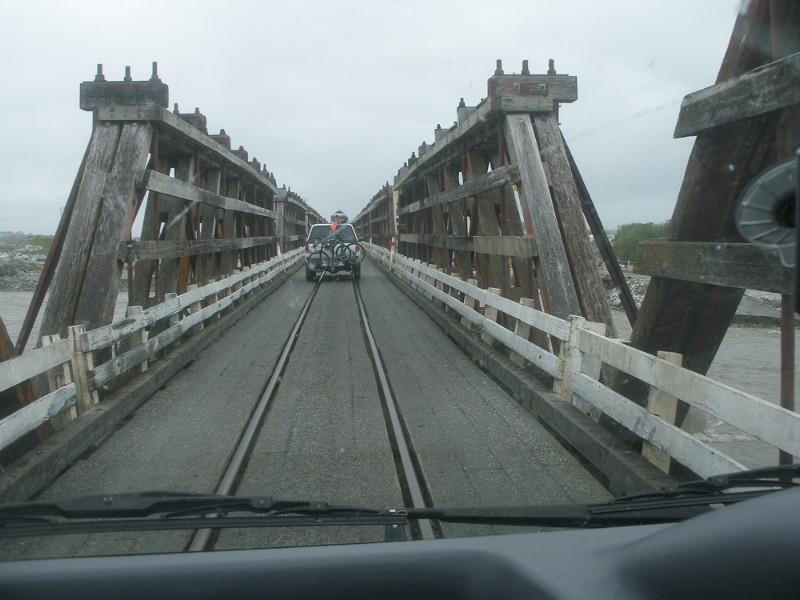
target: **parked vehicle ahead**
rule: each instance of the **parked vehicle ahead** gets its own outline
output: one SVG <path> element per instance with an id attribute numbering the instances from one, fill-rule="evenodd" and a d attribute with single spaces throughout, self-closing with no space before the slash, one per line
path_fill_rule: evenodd
<path id="1" fill-rule="evenodd" d="M 317 275 L 326 272 L 334 274 L 341 271 L 351 271 L 354 280 L 360 280 L 361 268 L 360 264 L 364 257 L 364 249 L 360 244 L 353 225 L 334 220 L 334 223 L 313 225 L 307 237 L 305 248 L 306 254 L 306 281 L 313 281 Z"/>

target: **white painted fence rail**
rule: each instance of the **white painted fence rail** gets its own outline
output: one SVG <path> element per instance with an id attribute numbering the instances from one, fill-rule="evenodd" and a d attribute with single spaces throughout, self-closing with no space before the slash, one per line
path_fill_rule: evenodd
<path id="1" fill-rule="evenodd" d="M 140 369 L 156 355 L 188 333 L 196 331 L 208 320 L 303 260 L 304 250 L 299 248 L 268 261 L 255 265 L 223 280 L 190 290 L 146 310 L 130 311 L 136 313 L 118 322 L 86 332 L 80 326 L 70 328 L 69 336 L 0 364 L 0 391 L 8 390 L 32 378 L 68 368 L 71 377 L 61 377 L 63 384 L 0 421 L 0 450 L 44 423 L 52 420 L 59 415 L 65 415 L 64 423 L 98 401 L 97 390 L 118 376 Z M 112 347 L 113 359 L 94 366 L 94 353 Z M 147 329 L 162 320 L 169 320 L 170 325 L 148 340 Z"/>
<path id="2" fill-rule="evenodd" d="M 364 244 L 370 255 L 426 296 L 439 301 L 459 315 L 464 323 L 473 324 L 555 379 L 553 389 L 563 398 L 585 411 L 587 403 L 630 430 L 643 439 L 703 477 L 744 469 L 744 465 L 609 388 L 599 380 L 600 365 L 605 364 L 641 380 L 655 389 L 666 393 L 773 446 L 800 457 L 800 414 L 736 389 L 604 336 L 605 326 L 574 316 L 572 324 L 524 305 L 507 299 L 440 271 L 417 260 L 410 259 L 373 244 Z M 557 355 L 529 341 L 527 327 L 523 338 L 484 315 L 490 313 L 508 315 L 514 322 L 527 324 L 561 342 L 561 352 Z M 475 309 L 473 299 L 485 307 L 485 314 Z"/>

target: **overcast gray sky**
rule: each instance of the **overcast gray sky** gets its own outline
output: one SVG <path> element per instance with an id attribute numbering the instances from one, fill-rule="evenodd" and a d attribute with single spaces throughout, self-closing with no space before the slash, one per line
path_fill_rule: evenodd
<path id="1" fill-rule="evenodd" d="M 558 72 L 578 76 L 579 101 L 561 108 L 560 119 L 564 133 L 606 228 L 629 222 L 661 221 L 670 218 L 693 139 L 673 140 L 672 135 L 682 96 L 713 84 L 740 6 L 740 0 L 487 0 L 483 2 L 427 0 L 187 1 L 1 1 L 0 63 L 0 230 L 53 234 L 90 135 L 91 115 L 78 109 L 79 82 L 93 79 L 97 63 L 102 63 L 107 80 L 121 80 L 129 64 L 134 80 L 149 79 L 152 60 L 159 63 L 159 74 L 183 113 L 198 107 L 207 117 L 211 134 L 224 127 L 235 147 L 242 145 L 277 177 L 278 185 L 289 185 L 325 216 L 340 208 L 353 217 L 424 141 L 432 142 L 435 125 L 452 126 L 460 97 L 473 106 L 481 100 L 499 57 L 507 73 L 520 71 L 522 59 L 529 59 L 532 73 L 543 73 L 552 57 Z"/>

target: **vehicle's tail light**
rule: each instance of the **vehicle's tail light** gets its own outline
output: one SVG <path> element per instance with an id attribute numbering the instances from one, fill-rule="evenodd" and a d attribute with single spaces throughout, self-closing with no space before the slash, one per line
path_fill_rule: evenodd
<path id="1" fill-rule="evenodd" d="M 361 252 L 361 246 L 357 244 L 355 247 L 355 251 L 358 253 L 359 252 Z"/>

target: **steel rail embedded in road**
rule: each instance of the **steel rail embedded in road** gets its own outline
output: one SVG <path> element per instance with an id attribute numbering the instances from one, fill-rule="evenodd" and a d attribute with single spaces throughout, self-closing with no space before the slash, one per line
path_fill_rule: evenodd
<path id="1" fill-rule="evenodd" d="M 227 495 L 231 493 L 242 469 L 245 460 L 254 445 L 259 428 L 269 404 L 277 389 L 281 376 L 284 371 L 300 330 L 315 296 L 324 277 L 321 276 L 307 299 L 291 332 L 264 391 L 261 396 L 249 420 L 232 457 L 215 491 L 219 495 Z M 189 546 L 188 551 L 203 551 L 208 547 L 213 529 L 209 528 L 197 530 Z M 217 516 L 212 514 L 207 517 Z"/>
<path id="2" fill-rule="evenodd" d="M 416 508 L 427 508 L 423 483 L 417 473 L 401 421 L 398 408 L 393 396 L 367 317 L 358 284 L 353 282 L 359 312 L 382 397 L 387 419 L 386 427 L 394 448 L 396 469 L 401 488 L 407 492 L 411 505 Z M 290 334 L 268 382 L 248 421 L 234 452 L 214 493 L 220 495 L 233 494 L 245 463 L 253 447 L 270 402 L 274 396 L 300 331 L 323 279 L 323 274 L 308 297 Z M 212 534 L 216 528 L 212 526 L 196 530 L 187 550 L 191 552 L 208 550 L 212 545 Z M 421 520 L 417 523 L 418 533 L 422 540 L 435 539 L 436 535 L 430 520 Z M 218 514 L 208 514 L 207 518 L 215 518 Z"/>
<path id="3" fill-rule="evenodd" d="M 389 416 L 389 433 L 393 437 L 399 460 L 397 468 L 401 484 L 407 488 L 413 508 L 426 508 L 425 495 L 423 491 L 423 484 L 418 476 L 400 419 L 398 408 L 391 390 L 386 373 L 383 367 L 376 343 L 369 326 L 367 315 L 360 293 L 359 285 L 354 281 L 356 298 L 364 329 L 369 345 L 373 363 L 378 378 L 386 409 Z M 435 539 L 435 534 L 430 520 L 418 520 L 420 534 L 423 540 Z"/>

